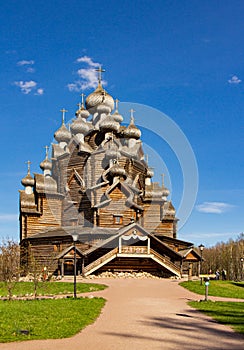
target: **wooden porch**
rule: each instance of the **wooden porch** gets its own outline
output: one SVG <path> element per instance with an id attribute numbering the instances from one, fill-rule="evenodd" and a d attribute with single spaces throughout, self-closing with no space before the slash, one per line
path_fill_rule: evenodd
<path id="1" fill-rule="evenodd" d="M 169 273 L 178 277 L 181 277 L 181 271 L 180 267 L 175 264 L 167 257 L 160 254 L 151 248 L 147 246 L 119 246 L 110 251 L 106 254 L 84 267 L 83 274 L 84 276 L 88 276 L 113 260 L 117 258 L 124 259 L 132 258 L 137 259 L 135 258 L 146 259 L 151 259 L 155 262 L 160 266 L 169 272 Z"/>

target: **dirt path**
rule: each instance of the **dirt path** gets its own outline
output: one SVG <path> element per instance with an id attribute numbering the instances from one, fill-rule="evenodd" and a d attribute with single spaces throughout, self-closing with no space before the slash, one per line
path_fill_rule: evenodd
<path id="1" fill-rule="evenodd" d="M 235 333 L 228 327 L 218 324 L 208 317 L 191 308 L 186 304 L 189 299 L 198 300 L 202 298 L 180 287 L 177 281 L 152 279 L 100 279 L 93 282 L 106 284 L 110 287 L 103 291 L 93 293 L 93 295 L 106 297 L 107 302 L 100 316 L 94 324 L 89 326 L 74 337 L 67 339 L 29 341 L 16 343 L 0 344 L 0 349 L 17 350 L 96 350 L 153 350 L 159 349 L 166 350 L 170 349 L 179 350 L 198 350 L 203 349 L 210 350 L 219 349 L 244 350 L 244 337 Z"/>

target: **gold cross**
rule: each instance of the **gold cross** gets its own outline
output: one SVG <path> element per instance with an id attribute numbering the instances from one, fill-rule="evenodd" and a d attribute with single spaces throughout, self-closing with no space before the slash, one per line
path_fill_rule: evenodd
<path id="1" fill-rule="evenodd" d="M 161 174 L 162 180 L 162 187 L 164 187 L 164 180 L 165 174 L 163 174 L 165 173 Z"/>
<path id="2" fill-rule="evenodd" d="M 81 96 L 82 104 L 83 107 L 84 105 L 84 97 L 87 96 L 83 93 L 79 96 Z"/>
<path id="3" fill-rule="evenodd" d="M 116 97 L 115 102 L 116 110 L 118 110 L 118 105 L 119 101 Z"/>
<path id="4" fill-rule="evenodd" d="M 134 123 L 135 118 L 134 120 L 134 114 L 135 110 L 131 109 L 130 108 L 131 118 L 130 116 L 131 122 L 132 123 Z"/>
<path id="5" fill-rule="evenodd" d="M 102 73 L 106 71 L 103 69 L 102 69 L 101 65 L 98 69 L 95 70 L 98 72 L 98 81 L 101 85 L 102 77 Z"/>
<path id="6" fill-rule="evenodd" d="M 46 160 L 48 158 L 48 154 L 49 148 L 48 146 L 43 147 L 46 149 Z"/>
<path id="7" fill-rule="evenodd" d="M 61 113 L 62 111 L 62 123 L 64 124 L 65 117 L 65 113 L 68 112 L 68 111 L 63 108 L 63 109 L 60 110 Z"/>
<path id="8" fill-rule="evenodd" d="M 28 166 L 28 175 L 30 172 L 30 166 L 31 162 L 28 160 L 29 161 L 25 162 Z"/>

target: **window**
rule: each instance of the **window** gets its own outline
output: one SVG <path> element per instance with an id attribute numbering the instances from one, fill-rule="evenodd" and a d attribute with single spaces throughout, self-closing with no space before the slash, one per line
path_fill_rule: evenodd
<path id="1" fill-rule="evenodd" d="M 123 219 L 122 215 L 114 215 L 113 217 L 114 221 L 115 222 L 113 223 L 118 225 L 123 223 Z"/>

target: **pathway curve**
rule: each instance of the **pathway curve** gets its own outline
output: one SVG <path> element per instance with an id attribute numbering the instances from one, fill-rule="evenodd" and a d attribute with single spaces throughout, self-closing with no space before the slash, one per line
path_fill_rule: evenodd
<path id="1" fill-rule="evenodd" d="M 14 343 L 0 344 L 0 350 L 65 350 L 69 349 L 76 350 L 155 350 L 159 349 L 166 350 L 171 349 L 178 350 L 212 350 L 217 349 L 225 350 L 229 349 L 234 350 L 244 350 L 244 337 L 233 332 L 229 327 L 218 324 L 210 318 L 191 308 L 187 304 L 187 300 L 199 300 L 203 298 L 184 289 L 178 285 L 178 281 L 166 279 L 100 279 L 93 282 L 98 283 L 103 283 L 109 286 L 106 290 L 94 293 L 93 295 L 106 297 L 107 302 L 100 316 L 95 323 L 89 326 L 74 337 L 66 339 L 29 341 Z"/>

